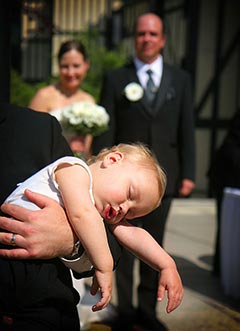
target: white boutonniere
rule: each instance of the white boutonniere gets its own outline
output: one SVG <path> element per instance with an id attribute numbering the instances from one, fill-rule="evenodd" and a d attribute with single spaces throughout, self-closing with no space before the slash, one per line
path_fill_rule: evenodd
<path id="1" fill-rule="evenodd" d="M 124 93 L 127 99 L 133 102 L 139 101 L 143 96 L 144 92 L 142 87 L 137 83 L 136 82 L 132 82 L 127 85 L 124 90 Z"/>

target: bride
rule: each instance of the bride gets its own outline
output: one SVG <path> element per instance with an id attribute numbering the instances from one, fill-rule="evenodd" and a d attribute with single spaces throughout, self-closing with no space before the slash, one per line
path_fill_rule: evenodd
<path id="1" fill-rule="evenodd" d="M 90 64 L 87 58 L 86 50 L 83 44 L 78 40 L 70 40 L 63 43 L 60 48 L 58 54 L 59 76 L 59 81 L 54 85 L 49 85 L 40 89 L 34 96 L 29 105 L 29 107 L 36 111 L 47 112 L 59 119 L 62 111 L 65 107 L 77 102 L 87 101 L 90 102 L 95 103 L 94 99 L 90 94 L 83 91 L 80 87 L 89 69 Z M 81 136 L 76 135 L 68 137 L 66 134 L 66 137 L 73 152 L 84 152 L 85 157 L 88 158 L 91 154 L 92 135 Z"/>

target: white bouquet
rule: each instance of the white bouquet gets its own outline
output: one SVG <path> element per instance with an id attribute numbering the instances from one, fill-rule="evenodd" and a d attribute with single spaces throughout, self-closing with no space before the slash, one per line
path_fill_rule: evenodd
<path id="1" fill-rule="evenodd" d="M 79 134 L 85 136 L 86 134 L 90 134 L 93 136 L 99 135 L 104 132 L 108 129 L 109 116 L 104 107 L 95 104 L 90 102 L 77 102 L 66 107 L 62 110 L 61 117 L 60 121 L 62 126 L 66 131 Z"/>

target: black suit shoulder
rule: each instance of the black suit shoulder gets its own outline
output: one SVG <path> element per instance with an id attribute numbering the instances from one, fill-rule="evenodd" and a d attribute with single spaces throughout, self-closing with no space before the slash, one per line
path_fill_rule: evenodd
<path id="1" fill-rule="evenodd" d="M 61 128 L 57 120 L 52 116 L 46 113 L 41 113 L 30 109 L 9 104 L 0 103 L 0 153 L 4 156 L 0 163 L 0 180 L 1 184 L 0 199 L 0 204 L 16 186 L 17 184 L 48 164 L 63 156 L 73 155 L 66 141 L 62 135 Z"/>
<path id="2" fill-rule="evenodd" d="M 129 63 L 121 67 L 110 70 L 106 73 L 106 76 L 110 77 L 115 80 L 116 78 L 121 77 L 125 77 L 128 72 L 132 70 L 134 71 L 135 69 L 134 64 L 131 64 Z"/>
<path id="3" fill-rule="evenodd" d="M 23 107 L 16 105 L 5 103 L 0 103 L 0 116 L 1 120 L 4 116 L 5 119 L 11 118 L 15 118 L 22 121 L 26 120 L 35 121 L 31 123 L 34 125 L 38 123 L 40 122 L 35 122 L 36 120 L 38 121 L 42 121 L 47 123 L 52 116 L 50 114 L 42 112 L 38 112 L 26 107 Z"/>
<path id="4" fill-rule="evenodd" d="M 129 62 L 124 65 L 124 66 L 108 71 L 105 76 L 106 77 L 112 82 L 125 80 L 129 75 L 130 74 L 136 73 L 136 71 L 135 66 L 133 62 Z M 190 73 L 183 69 L 175 65 L 164 62 L 163 70 L 173 77 L 184 80 L 190 80 Z"/>
<path id="5" fill-rule="evenodd" d="M 190 73 L 183 69 L 175 65 L 166 63 L 165 61 L 164 64 L 164 70 L 168 70 L 173 76 L 182 77 L 184 79 L 189 79 L 190 77 Z"/>

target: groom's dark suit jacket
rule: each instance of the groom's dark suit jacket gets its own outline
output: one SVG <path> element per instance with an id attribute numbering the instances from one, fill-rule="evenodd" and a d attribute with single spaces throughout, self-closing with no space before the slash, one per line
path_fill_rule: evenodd
<path id="1" fill-rule="evenodd" d="M 131 63 L 123 67 L 107 73 L 104 81 L 101 95 L 100 102 L 106 109 L 110 116 L 110 130 L 106 133 L 94 139 L 93 152 L 97 153 L 101 148 L 119 143 L 142 142 L 148 145 L 155 154 L 160 164 L 166 170 L 168 183 L 167 188 L 167 194 L 175 194 L 180 180 L 184 178 L 194 180 L 194 123 L 191 84 L 189 75 L 185 72 L 175 67 L 164 64 L 161 84 L 157 91 L 154 106 L 150 106 L 145 96 L 136 102 L 128 100 L 124 92 L 125 87 L 132 82 L 140 83 L 137 76 L 134 64 Z"/>

